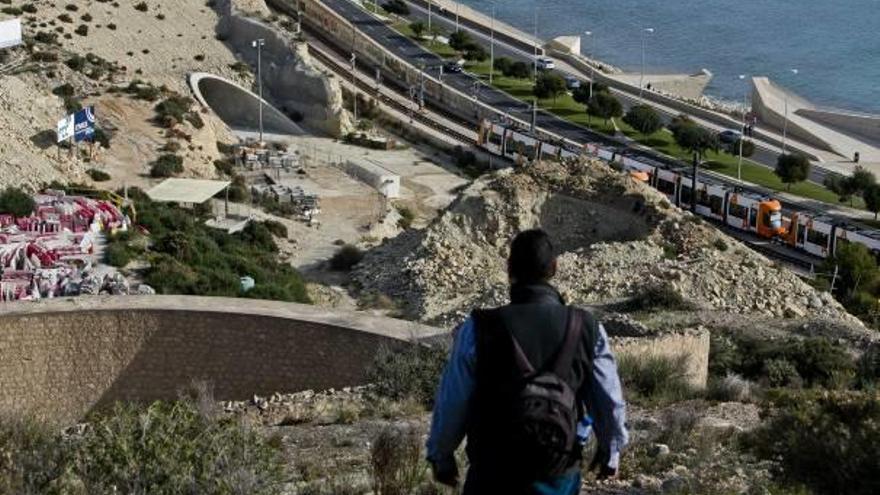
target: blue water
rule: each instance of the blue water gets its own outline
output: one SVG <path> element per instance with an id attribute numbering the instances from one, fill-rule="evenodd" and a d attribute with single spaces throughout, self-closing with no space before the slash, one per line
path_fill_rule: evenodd
<path id="1" fill-rule="evenodd" d="M 638 71 L 641 66 L 641 38 L 644 27 L 653 27 L 656 31 L 647 39 L 646 64 L 648 73 L 692 73 L 706 67 L 716 76 L 705 93 L 727 100 L 742 101 L 746 85 L 737 75 L 765 76 L 819 105 L 880 113 L 880 0 L 539 0 L 538 5 L 538 36 L 544 40 L 563 35 L 576 35 L 588 30 L 593 32 L 593 52 L 597 57 L 625 70 Z M 495 2 L 498 18 L 529 33 L 533 32 L 535 0 L 499 0 Z M 493 3 L 489 0 L 460 0 L 489 15 Z M 591 42 L 584 36 L 581 50 L 589 55 Z M 799 69 L 797 75 L 792 74 L 791 68 Z"/>

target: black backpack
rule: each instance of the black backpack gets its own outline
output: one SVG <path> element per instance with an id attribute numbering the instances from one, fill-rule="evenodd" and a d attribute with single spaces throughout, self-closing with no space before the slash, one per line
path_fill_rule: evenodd
<path id="1" fill-rule="evenodd" d="M 577 402 L 577 392 L 567 380 L 572 371 L 574 359 L 582 340 L 583 312 L 569 307 L 565 336 L 553 362 L 537 371 L 529 361 L 515 337 L 511 334 L 516 364 L 523 377 L 522 386 L 516 398 L 510 417 L 512 421 L 510 433 L 513 445 L 533 476 L 537 478 L 561 476 L 572 464 L 573 459 L 577 458 L 577 426 L 581 409 Z"/>

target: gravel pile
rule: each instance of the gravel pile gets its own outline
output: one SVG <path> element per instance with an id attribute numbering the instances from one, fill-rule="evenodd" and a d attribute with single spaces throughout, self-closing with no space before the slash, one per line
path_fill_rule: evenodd
<path id="1" fill-rule="evenodd" d="M 597 305 L 616 303 L 639 294 L 648 287 L 662 284 L 703 310 L 783 318 L 831 319 L 861 325 L 827 293 L 818 292 L 791 272 L 756 253 L 691 214 L 670 206 L 664 196 L 598 163 L 564 165 L 543 163 L 518 172 L 504 171 L 477 180 L 463 192 L 462 197 L 425 230 L 408 232 L 370 251 L 352 274 L 363 292 L 380 292 L 399 302 L 408 317 L 436 325 L 454 325 L 473 307 L 499 305 L 507 300 L 505 260 L 509 240 L 520 230 L 540 226 L 550 232 L 561 252 L 556 284 L 570 302 Z"/>

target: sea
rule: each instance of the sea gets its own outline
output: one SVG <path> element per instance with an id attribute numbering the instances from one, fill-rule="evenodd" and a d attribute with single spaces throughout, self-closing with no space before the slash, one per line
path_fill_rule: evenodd
<path id="1" fill-rule="evenodd" d="M 819 106 L 846 110 L 880 114 L 880 0 L 496 0 L 460 0 L 464 4 L 490 15 L 494 2 L 497 18 L 528 33 L 533 33 L 536 6 L 538 37 L 547 40 L 563 35 L 581 35 L 585 30 L 593 33 L 591 37 L 582 36 L 582 52 L 625 70 L 637 72 L 641 69 L 643 41 L 645 48 L 645 66 L 648 73 L 694 73 L 705 68 L 713 73 L 714 78 L 706 90 L 706 95 L 738 103 L 751 88 L 738 75 L 764 76 Z M 645 33 L 645 28 L 653 28 L 653 33 Z"/>

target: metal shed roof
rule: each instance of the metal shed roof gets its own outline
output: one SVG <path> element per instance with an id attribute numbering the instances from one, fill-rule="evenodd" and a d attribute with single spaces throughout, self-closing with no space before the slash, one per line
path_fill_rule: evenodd
<path id="1" fill-rule="evenodd" d="M 209 200 L 218 193 L 224 190 L 230 185 L 230 181 L 221 181 L 197 179 L 171 178 L 164 181 L 146 193 L 153 201 L 162 202 L 174 202 L 200 204 Z"/>

